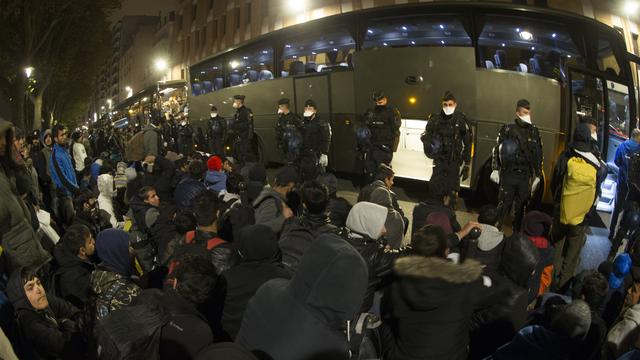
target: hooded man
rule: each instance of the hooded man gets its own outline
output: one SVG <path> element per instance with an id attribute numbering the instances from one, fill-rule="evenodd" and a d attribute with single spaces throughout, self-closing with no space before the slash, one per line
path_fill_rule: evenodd
<path id="1" fill-rule="evenodd" d="M 27 359 L 81 359 L 86 358 L 84 352 L 86 345 L 83 341 L 79 324 L 82 312 L 77 308 L 63 300 L 47 294 L 39 278 L 32 272 L 24 268 L 18 268 L 12 274 L 7 287 L 7 295 L 13 306 L 23 342 L 23 356 Z"/>
<path id="2" fill-rule="evenodd" d="M 288 279 L 290 275 L 281 265 L 279 259 L 280 252 L 276 235 L 270 228 L 264 225 L 252 225 L 239 230 L 239 237 L 236 242 L 242 261 L 222 274 L 226 281 L 226 296 L 222 321 L 223 328 L 234 340 L 239 330 L 245 310 L 249 301 L 260 287 L 269 280 L 279 278 Z"/>
<path id="3" fill-rule="evenodd" d="M 365 262 L 357 251 L 337 235 L 323 234 L 315 240 L 301 261 L 297 271 L 291 280 L 281 279 L 273 279 L 264 284 L 249 301 L 236 342 L 246 348 L 266 353 L 272 358 L 282 360 L 315 359 L 349 359 L 350 355 L 348 336 L 344 331 L 348 322 L 355 319 L 361 306 L 367 283 L 367 270 Z"/>
<path id="4" fill-rule="evenodd" d="M 51 260 L 51 256 L 42 246 L 39 238 L 32 227 L 31 216 L 27 207 L 18 194 L 14 174 L 17 166 L 11 153 L 13 145 L 13 124 L 0 118 L 0 196 L 1 200 L 0 205 L 0 242 L 8 260 L 10 269 L 25 267 L 34 271 L 39 269 Z"/>
<path id="5" fill-rule="evenodd" d="M 54 276 L 56 283 L 56 288 L 60 296 L 80 309 L 83 309 L 89 295 L 89 286 L 91 274 L 95 269 L 95 265 L 91 260 L 95 252 L 95 240 L 89 229 L 83 225 L 77 224 L 70 227 L 56 246 L 54 250 L 54 255 L 59 267 L 56 271 Z"/>
<path id="6" fill-rule="evenodd" d="M 561 289 L 574 274 L 582 248 L 586 240 L 585 232 L 586 228 L 585 218 L 597 200 L 597 190 L 606 176 L 606 169 L 602 169 L 603 164 L 597 155 L 592 152 L 591 139 L 591 131 L 586 124 L 578 124 L 573 135 L 573 142 L 569 144 L 568 149 L 561 154 L 555 166 L 551 184 L 551 188 L 556 206 L 554 210 L 553 224 L 551 231 L 551 239 L 555 247 L 554 263 L 555 277 L 553 284 L 553 289 Z"/>

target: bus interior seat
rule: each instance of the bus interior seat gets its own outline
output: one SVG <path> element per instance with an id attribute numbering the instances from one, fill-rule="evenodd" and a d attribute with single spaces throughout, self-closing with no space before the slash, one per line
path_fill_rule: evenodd
<path id="1" fill-rule="evenodd" d="M 285 71 L 281 71 L 281 77 L 287 77 L 289 76 L 289 72 Z"/>
<path id="2" fill-rule="evenodd" d="M 526 64 L 522 63 L 520 63 L 517 67 L 517 71 L 520 72 L 526 73 L 528 72 L 528 68 Z"/>
<path id="3" fill-rule="evenodd" d="M 249 70 L 244 74 L 243 78 L 247 79 L 250 82 L 254 82 L 258 80 L 258 72 L 255 70 Z"/>
<path id="4" fill-rule="evenodd" d="M 495 69 L 495 67 L 494 63 L 490 60 L 485 60 L 485 67 L 488 69 Z"/>
<path id="5" fill-rule="evenodd" d="M 216 91 L 222 89 L 224 86 L 224 79 L 220 77 L 216 78 L 215 77 L 214 84 L 214 90 Z"/>
<path id="6" fill-rule="evenodd" d="M 242 76 L 238 73 L 232 73 L 231 75 L 230 73 L 229 80 L 230 86 L 236 86 L 242 84 Z"/>
<path id="7" fill-rule="evenodd" d="M 541 74 L 542 72 L 541 65 L 540 67 L 539 59 L 538 59 L 534 57 L 529 59 L 529 63 L 531 68 L 531 72 L 535 74 Z"/>
<path id="8" fill-rule="evenodd" d="M 506 52 L 502 50 L 497 50 L 494 56 L 495 64 L 496 68 L 500 69 L 505 68 L 505 67 L 507 63 Z"/>
<path id="9" fill-rule="evenodd" d="M 298 60 L 299 61 L 294 61 L 290 64 L 289 69 L 289 74 L 293 76 L 293 75 L 304 74 L 305 72 L 305 66 L 303 62 Z"/>
<path id="10" fill-rule="evenodd" d="M 313 73 L 317 72 L 317 67 L 315 62 L 307 62 L 305 65 L 305 73 Z"/>
<path id="11" fill-rule="evenodd" d="M 273 79 L 273 75 L 271 71 L 267 70 L 261 70 L 259 74 L 258 81 L 266 80 L 270 80 Z"/>
<path id="12" fill-rule="evenodd" d="M 192 93 L 195 95 L 200 95 L 201 93 L 202 85 L 198 83 L 192 83 Z"/>
<path id="13" fill-rule="evenodd" d="M 213 85 L 212 81 L 203 81 L 203 89 L 204 93 L 208 93 L 213 91 Z"/>
<path id="14" fill-rule="evenodd" d="M 321 65 L 318 65 L 316 71 L 318 72 L 322 72 L 325 68 L 329 67 L 323 64 L 319 64 Z"/>

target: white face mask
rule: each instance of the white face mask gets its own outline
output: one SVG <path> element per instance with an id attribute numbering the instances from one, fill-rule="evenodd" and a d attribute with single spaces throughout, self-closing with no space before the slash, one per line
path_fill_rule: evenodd
<path id="1" fill-rule="evenodd" d="M 598 134 L 596 133 L 591 133 L 591 137 L 594 141 L 598 141 Z"/>
<path id="2" fill-rule="evenodd" d="M 213 112 L 212 113 L 211 111 L 210 116 L 213 118 L 217 117 L 217 113 Z"/>
<path id="3" fill-rule="evenodd" d="M 305 110 L 303 114 L 304 117 L 311 117 L 314 113 L 313 111 L 309 110 Z"/>
<path id="4" fill-rule="evenodd" d="M 522 115 L 524 116 L 517 115 L 519 119 L 520 119 L 525 122 L 529 124 L 531 124 L 531 120 L 530 115 Z"/>
<path id="5" fill-rule="evenodd" d="M 240 104 L 236 103 L 233 103 L 233 108 L 237 109 L 240 108 Z"/>
<path id="6" fill-rule="evenodd" d="M 278 109 L 277 112 L 278 114 L 282 114 L 285 112 L 281 109 Z"/>
<path id="7" fill-rule="evenodd" d="M 454 113 L 455 109 L 455 106 L 449 107 L 446 106 L 442 108 L 444 113 L 448 116 Z"/>
<path id="8" fill-rule="evenodd" d="M 181 124 L 183 126 L 187 125 L 186 124 L 186 121 L 182 121 Z"/>

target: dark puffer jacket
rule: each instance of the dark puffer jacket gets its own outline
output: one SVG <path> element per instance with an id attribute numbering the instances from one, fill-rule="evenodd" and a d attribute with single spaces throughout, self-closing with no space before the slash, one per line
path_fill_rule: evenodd
<path id="1" fill-rule="evenodd" d="M 278 279 L 271 280 L 262 286 L 248 304 L 236 342 L 248 349 L 260 351 L 278 360 L 320 359 L 346 359 L 350 358 L 349 345 L 345 332 L 346 322 L 355 318 L 362 301 L 366 288 L 367 271 L 365 262 L 355 249 L 337 235 L 325 234 L 314 241 L 300 263 L 298 270 L 292 280 Z"/>
<path id="2" fill-rule="evenodd" d="M 45 310 L 34 310 L 26 296 L 21 280 L 22 269 L 17 269 L 13 274 L 7 286 L 7 294 L 14 307 L 16 316 L 20 329 L 20 336 L 24 343 L 22 359 L 32 360 L 47 359 L 84 359 L 85 345 L 80 334 L 80 328 L 81 312 L 77 308 L 65 301 L 50 295 L 46 295 L 49 305 Z"/>
<path id="3" fill-rule="evenodd" d="M 196 197 L 206 190 L 206 186 L 200 181 L 196 179 L 190 177 L 186 177 L 181 181 L 180 181 L 176 187 L 174 194 L 174 200 L 179 210 L 192 210 L 193 206 L 193 202 Z"/>
<path id="4" fill-rule="evenodd" d="M 481 280 L 482 270 L 481 264 L 471 259 L 459 265 L 440 258 L 416 256 L 408 256 L 397 260 L 394 269 L 397 279 L 391 286 L 384 300 L 383 314 L 386 325 L 391 334 L 385 344 L 385 354 L 388 358 L 401 360 L 434 359 L 461 360 L 467 358 L 468 335 L 470 319 L 476 303 L 486 294 Z"/>
<path id="5" fill-rule="evenodd" d="M 91 289 L 90 298 L 87 304 L 87 310 L 89 313 L 91 321 L 98 321 L 102 319 L 110 313 L 124 306 L 130 305 L 135 297 L 140 293 L 141 288 L 128 277 L 109 270 L 110 269 L 100 266 L 92 273 L 90 284 Z"/>
<path id="6" fill-rule="evenodd" d="M 275 233 L 265 225 L 251 225 L 239 231 L 239 237 L 236 243 L 242 259 L 239 264 L 229 269 L 223 273 L 227 288 L 222 323 L 225 330 L 234 339 L 239 331 L 244 313 L 248 303 L 260 286 L 271 279 L 280 278 L 289 278 L 289 274 L 282 266 L 278 260 L 279 256 L 278 241 Z"/>
<path id="7" fill-rule="evenodd" d="M 498 275 L 491 276 L 494 284 L 490 289 L 491 297 L 487 302 L 487 306 L 475 312 L 472 319 L 471 334 L 470 359 L 481 359 L 494 353 L 498 347 L 510 341 L 527 322 L 528 290 L 529 283 L 538 261 L 538 251 L 534 244 L 524 235 L 510 237 L 505 243 Z"/>

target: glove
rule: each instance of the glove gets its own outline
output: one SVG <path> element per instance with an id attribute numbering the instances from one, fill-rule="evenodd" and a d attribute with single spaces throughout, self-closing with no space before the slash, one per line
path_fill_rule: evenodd
<path id="1" fill-rule="evenodd" d="M 469 178 L 469 170 L 470 170 L 469 166 L 465 164 L 462 169 L 461 168 L 460 175 L 461 181 L 465 181 L 466 180 Z"/>
<path id="2" fill-rule="evenodd" d="M 537 189 L 540 183 L 540 179 L 539 177 L 535 177 L 532 183 L 531 190 L 531 194 L 533 195 Z"/>
<path id="3" fill-rule="evenodd" d="M 325 154 L 321 154 L 321 155 L 319 159 L 319 165 L 323 167 L 327 167 L 328 163 L 328 156 Z"/>
<path id="4" fill-rule="evenodd" d="M 499 170 L 493 170 L 490 176 L 491 181 L 497 184 L 501 183 L 500 182 L 500 174 Z"/>

